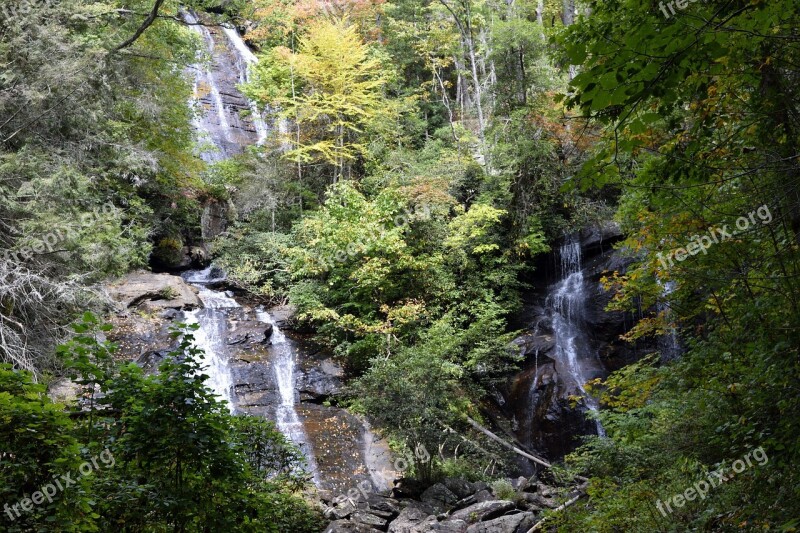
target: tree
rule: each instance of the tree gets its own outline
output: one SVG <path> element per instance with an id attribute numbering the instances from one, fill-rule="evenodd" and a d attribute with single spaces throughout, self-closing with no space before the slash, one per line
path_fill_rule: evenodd
<path id="1" fill-rule="evenodd" d="M 796 30 L 800 17 L 797 2 L 736 2 L 690 3 L 682 12 L 665 2 L 661 10 L 640 2 L 592 2 L 592 17 L 570 27 L 563 42 L 571 64 L 583 64 L 566 102 L 606 131 L 578 180 L 584 188 L 616 188 L 621 194 L 617 216 L 629 236 L 622 245 L 631 252 L 632 265 L 607 277 L 606 286 L 617 290 L 612 310 L 651 309 L 626 336 L 630 341 L 678 328 L 686 350 L 676 361 L 657 356 L 611 376 L 607 383 L 609 410 L 600 415 L 611 439 L 606 443 L 594 443 L 578 454 L 575 461 L 595 475 L 593 507 L 565 529 L 621 529 L 638 531 L 794 527 L 798 513 L 797 501 L 785 496 L 800 491 L 800 478 L 793 466 L 800 457 L 797 388 L 800 381 L 798 286 L 800 226 L 798 195 L 798 57 Z M 667 498 L 693 479 L 762 446 L 770 461 L 736 476 L 699 505 L 691 505 L 667 517 L 652 512 L 654 500 Z"/>
<path id="2" fill-rule="evenodd" d="M 383 91 L 388 76 L 379 59 L 369 47 L 363 43 L 355 26 L 346 19 L 312 21 L 306 35 L 300 39 L 298 52 L 294 53 L 286 49 L 278 49 L 258 68 L 250 89 L 251 94 L 269 100 L 270 78 L 275 78 L 267 69 L 281 66 L 284 86 L 272 103 L 279 106 L 281 117 L 295 121 L 304 133 L 300 140 L 289 135 L 286 140 L 294 146 L 285 157 L 305 163 L 320 160 L 334 167 L 333 182 L 350 175 L 353 161 L 366 154 L 365 131 L 373 124 L 392 119 L 392 106 L 384 97 Z"/>
<path id="3" fill-rule="evenodd" d="M 121 526 L 134 531 L 168 530 L 177 531 L 257 531 L 305 533 L 318 528 L 318 516 L 295 493 L 306 484 L 301 453 L 267 421 L 248 417 L 233 417 L 205 383 L 208 376 L 203 373 L 202 354 L 193 344 L 191 329 L 172 331 L 179 344 L 164 360 L 155 374 L 147 375 L 134 363 L 115 363 L 116 345 L 98 339 L 98 333 L 111 329 L 91 314 L 86 314 L 81 323 L 75 325 L 77 336 L 59 350 L 76 382 L 84 387 L 84 397 L 92 400 L 73 407 L 72 415 L 79 420 L 72 434 L 80 438 L 88 452 L 106 449 L 114 459 L 114 466 L 94 473 L 90 490 L 96 503 L 95 523 L 103 532 Z"/>

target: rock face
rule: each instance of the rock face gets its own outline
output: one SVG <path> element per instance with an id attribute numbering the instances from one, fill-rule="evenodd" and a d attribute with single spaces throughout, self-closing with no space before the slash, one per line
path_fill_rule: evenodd
<path id="1" fill-rule="evenodd" d="M 340 392 L 344 384 L 343 380 L 344 372 L 343 368 L 331 358 L 321 358 L 310 356 L 303 361 L 303 374 L 298 376 L 297 385 L 301 401 L 306 401 L 314 403 L 322 403 Z"/>
<path id="2" fill-rule="evenodd" d="M 214 200 L 207 202 L 203 209 L 201 216 L 201 234 L 202 238 L 205 242 L 209 242 L 226 230 L 232 209 L 231 202 L 222 202 Z"/>
<path id="3" fill-rule="evenodd" d="M 127 275 L 105 287 L 106 292 L 113 301 L 118 304 L 119 310 L 123 311 L 134 308 L 148 313 L 157 313 L 169 309 L 191 309 L 203 306 L 197 294 L 197 290 L 187 284 L 179 277 L 166 274 L 156 274 L 144 271 L 138 271 Z"/>
<path id="4" fill-rule="evenodd" d="M 423 486 L 411 479 L 397 480 L 391 497 L 382 496 L 369 492 L 354 492 L 347 495 L 341 494 L 335 497 L 330 494 L 323 494 L 324 516 L 332 521 L 324 533 L 360 532 L 417 533 L 439 532 L 462 533 L 526 533 L 540 518 L 543 509 L 553 509 L 578 493 L 571 487 L 556 489 L 539 482 L 534 478 L 509 481 L 516 491 L 511 499 L 500 498 L 486 483 L 470 483 L 462 479 L 448 478 L 423 490 L 419 498 L 412 499 L 398 495 L 409 493 L 409 487 Z"/>

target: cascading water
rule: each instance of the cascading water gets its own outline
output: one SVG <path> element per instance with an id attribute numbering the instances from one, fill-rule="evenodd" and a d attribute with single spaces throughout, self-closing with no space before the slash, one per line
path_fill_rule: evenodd
<path id="1" fill-rule="evenodd" d="M 658 342 L 662 360 L 667 361 L 675 359 L 681 354 L 682 349 L 676 328 L 671 326 L 659 340 Z M 669 319 L 669 315 L 672 313 L 669 303 L 670 294 L 675 290 L 676 286 L 674 281 L 669 281 L 663 282 L 659 280 L 659 283 L 662 287 L 662 296 L 663 300 L 657 304 L 657 310 L 665 315 L 665 319 Z"/>
<path id="2" fill-rule="evenodd" d="M 297 366 L 298 354 L 307 357 L 302 345 L 281 331 L 270 314 L 259 310 L 255 316 L 246 308 L 242 308 L 231 296 L 211 288 L 224 280 L 223 274 L 210 267 L 204 270 L 185 272 L 183 278 L 199 289 L 199 296 L 206 308 L 186 313 L 185 321 L 200 325 L 195 333 L 196 345 L 205 351 L 204 370 L 209 376 L 208 384 L 218 396 L 227 402 L 232 412 L 274 418 L 279 430 L 303 450 L 315 483 L 322 488 L 346 491 L 359 482 L 369 479 L 378 491 L 389 488 L 394 475 L 389 447 L 369 431 L 368 425 L 338 407 L 299 402 L 299 387 L 308 386 L 308 373 Z M 248 146 L 264 142 L 269 132 L 257 108 L 242 95 L 238 87 L 248 79 L 248 68 L 258 61 L 234 28 L 226 27 L 207 27 L 198 23 L 199 17 L 189 11 L 182 15 L 204 45 L 204 54 L 189 73 L 194 79 L 195 91 L 191 104 L 197 111 L 193 122 L 201 145 L 200 156 L 209 164 L 241 153 Z M 271 339 L 262 338 L 265 329 L 257 326 L 266 323 L 273 325 Z M 284 121 L 275 125 L 283 132 L 288 131 Z"/>
<path id="3" fill-rule="evenodd" d="M 251 51 L 236 30 L 232 28 L 224 27 L 223 30 L 226 36 L 232 44 L 238 55 L 237 66 L 240 73 L 239 81 L 243 84 L 247 82 L 249 78 L 249 70 L 250 66 L 258 63 L 258 59 Z M 251 112 L 251 119 L 258 135 L 257 144 L 263 144 L 268 136 L 268 130 L 262 116 L 254 102 L 250 101 L 249 105 Z"/>
<path id="4" fill-rule="evenodd" d="M 204 305 L 204 309 L 196 309 L 186 313 L 186 323 L 200 325 L 194 334 L 196 346 L 204 351 L 202 362 L 209 377 L 208 384 L 218 397 L 226 402 L 231 412 L 235 409 L 233 390 L 233 381 L 229 365 L 226 343 L 227 321 L 226 310 L 240 307 L 239 304 L 225 293 L 209 289 L 207 285 L 220 279 L 212 277 L 214 271 L 211 266 L 201 271 L 188 271 L 184 273 L 184 279 L 199 289 L 199 296 Z"/>
<path id="5" fill-rule="evenodd" d="M 587 407 L 594 412 L 598 410 L 597 401 L 585 392 L 584 385 L 598 375 L 599 363 L 589 341 L 584 320 L 584 312 L 587 302 L 584 277 L 581 268 L 582 259 L 580 242 L 575 239 L 569 239 L 560 247 L 561 279 L 553 288 L 545 303 L 552 319 L 555 358 L 561 374 L 565 374 L 570 379 L 580 395 L 584 397 Z M 596 421 L 598 435 L 604 436 L 604 431 L 600 422 Z"/>
<path id="6" fill-rule="evenodd" d="M 194 79 L 194 93 L 191 104 L 196 111 L 193 123 L 201 143 L 211 143 L 212 148 L 201 147 L 200 156 L 207 162 L 211 163 L 225 159 L 242 152 L 245 146 L 263 143 L 268 135 L 268 129 L 255 104 L 242 95 L 237 85 L 248 81 L 248 67 L 258 61 L 234 28 L 224 27 L 220 30 L 202 25 L 196 15 L 191 12 L 185 12 L 182 17 L 200 37 L 205 46 L 205 51 L 192 68 Z M 211 61 L 202 61 L 206 55 Z"/>
<path id="7" fill-rule="evenodd" d="M 304 426 L 296 410 L 296 390 L 295 381 L 296 355 L 291 344 L 287 342 L 286 336 L 280 329 L 271 315 L 266 310 L 257 310 L 256 317 L 262 322 L 272 325 L 272 333 L 271 340 L 275 356 L 273 366 L 281 400 L 276 412 L 276 421 L 279 430 L 303 450 L 307 460 L 309 469 L 314 476 L 314 481 L 318 483 L 318 470 L 315 464 L 313 453 L 306 434 Z"/>

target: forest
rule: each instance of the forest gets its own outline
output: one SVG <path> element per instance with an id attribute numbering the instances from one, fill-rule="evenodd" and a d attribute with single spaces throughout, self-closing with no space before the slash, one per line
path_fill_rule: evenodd
<path id="1" fill-rule="evenodd" d="M 2 0 L 0 18 L 0 532 L 455 532 L 464 533 L 756 531 L 800 532 L 800 65 L 800 2 L 786 0 Z"/>

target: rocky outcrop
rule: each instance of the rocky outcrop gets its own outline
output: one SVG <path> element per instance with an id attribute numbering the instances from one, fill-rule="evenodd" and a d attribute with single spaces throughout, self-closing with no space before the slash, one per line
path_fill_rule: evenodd
<path id="1" fill-rule="evenodd" d="M 304 371 L 297 379 L 297 388 L 300 394 L 300 400 L 315 403 L 322 403 L 330 399 L 339 393 L 343 386 L 344 368 L 331 358 L 326 358 L 319 360 L 309 357 L 304 363 Z"/>
<path id="2" fill-rule="evenodd" d="M 175 347 L 176 341 L 169 335 L 173 323 L 181 317 L 181 311 L 201 307 L 202 303 L 197 295 L 197 290 L 176 276 L 139 271 L 127 275 L 105 286 L 105 291 L 116 308 L 116 314 L 109 319 L 114 328 L 108 335 L 108 339 L 118 344 L 119 348 L 118 353 L 150 370 L 157 368 L 159 363 L 169 351 Z"/>
<path id="3" fill-rule="evenodd" d="M 233 209 L 230 201 L 224 202 L 214 199 L 205 203 L 201 216 L 201 236 L 204 241 L 209 242 L 226 230 Z"/>
<path id="4" fill-rule="evenodd" d="M 119 311 L 124 312 L 131 309 L 135 309 L 148 313 L 159 313 L 169 309 L 191 309 L 203 306 L 195 289 L 187 284 L 179 277 L 166 274 L 156 274 L 144 271 L 138 271 L 129 274 L 107 285 L 105 290 L 111 300 L 116 303 Z"/>
<path id="5" fill-rule="evenodd" d="M 461 479 L 449 478 L 424 489 L 417 500 L 405 497 L 411 487 L 418 487 L 419 483 L 409 479 L 398 480 L 390 497 L 367 492 L 359 492 L 333 497 L 327 493 L 322 496 L 324 516 L 331 521 L 324 533 L 363 532 L 414 533 L 441 532 L 464 533 L 525 533 L 538 521 L 543 510 L 555 508 L 577 494 L 575 487 L 553 488 L 533 478 L 523 478 L 508 481 L 502 486 L 514 488 L 499 495 L 486 483 L 471 483 Z"/>

